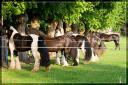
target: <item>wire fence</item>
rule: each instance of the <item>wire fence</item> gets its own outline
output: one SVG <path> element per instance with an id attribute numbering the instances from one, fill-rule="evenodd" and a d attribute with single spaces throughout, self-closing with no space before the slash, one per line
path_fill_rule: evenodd
<path id="1" fill-rule="evenodd" d="M 32 40 L 24 40 L 14 39 L 14 41 L 34 41 Z M 55 40 L 37 40 L 40 41 L 54 41 L 58 39 L 53 39 Z M 101 41 L 107 41 L 107 39 L 101 39 Z M 114 41 L 116 39 L 110 39 L 112 40 L 108 40 L 110 41 Z M 0 40 L 3 41 L 7 41 L 7 39 L 2 39 L 4 40 Z M 74 42 L 79 42 L 77 41 L 71 41 Z M 64 42 L 66 41 L 62 41 L 60 42 Z M 87 42 L 89 41 L 84 41 Z M 60 40 L 59 38 L 58 40 Z"/>
<path id="2" fill-rule="evenodd" d="M 67 48 L 67 49 L 74 48 L 79 48 L 80 49 L 82 47 L 49 47 L 45 46 L 47 47 L 15 47 L 18 48 L 22 48 L 20 49 L 27 48 L 47 48 L 51 49 L 49 48 L 54 49 L 60 49 L 64 48 L 62 49 Z M 101 47 L 97 47 L 94 49 L 103 49 L 114 50 L 116 48 L 114 47 L 103 47 L 99 48 Z M 127 50 L 128 48 L 124 47 L 119 48 L 122 50 L 123 48 L 123 50 Z M 5 46 L 1 46 L 0 48 L 10 48 L 6 46 Z M 84 47 L 85 49 L 88 48 L 93 48 L 91 47 Z M 118 49 L 118 48 L 117 47 L 117 49 Z"/>

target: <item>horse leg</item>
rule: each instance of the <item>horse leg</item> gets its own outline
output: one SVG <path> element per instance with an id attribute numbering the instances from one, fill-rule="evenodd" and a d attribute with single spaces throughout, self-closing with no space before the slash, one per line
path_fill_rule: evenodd
<path id="1" fill-rule="evenodd" d="M 75 48 L 71 49 L 71 53 L 71 54 L 75 57 L 73 57 L 73 63 L 74 61 L 73 66 L 77 66 L 79 63 L 79 49 L 77 48 L 73 49 Z M 75 55 L 73 54 L 72 53 L 77 53 Z M 75 51 L 76 49 L 76 52 Z"/>
<path id="2" fill-rule="evenodd" d="M 9 45 L 11 56 L 11 60 L 10 64 L 9 69 L 15 69 L 15 63 L 13 55 L 15 55 L 13 53 L 14 49 L 14 45 L 9 43 Z"/>
<path id="3" fill-rule="evenodd" d="M 116 50 L 118 46 L 116 40 L 114 40 L 115 46 L 115 50 Z"/>
<path id="4" fill-rule="evenodd" d="M 60 58 L 58 52 L 56 52 L 56 64 L 59 65 L 60 65 Z"/>
<path id="5" fill-rule="evenodd" d="M 21 65 L 19 60 L 19 56 L 17 56 L 16 59 L 16 68 L 17 70 L 21 70 Z"/>
<path id="6" fill-rule="evenodd" d="M 85 62 L 84 60 L 84 64 L 88 64 L 92 56 L 92 53 L 94 56 L 92 48 L 89 42 L 85 41 L 85 46 L 84 47 L 85 51 L 83 52 L 85 52 L 84 56 Z"/>
<path id="7" fill-rule="evenodd" d="M 118 42 L 119 49 L 120 51 L 120 44 Z"/>
<path id="8" fill-rule="evenodd" d="M 15 67 L 18 71 L 19 69 L 20 71 L 21 67 L 19 59 L 18 53 L 19 52 L 15 51 L 14 52 L 16 55 Z"/>
<path id="9" fill-rule="evenodd" d="M 35 51 L 36 52 L 32 51 L 32 53 L 34 57 L 35 60 L 34 67 L 32 70 L 34 72 L 38 71 L 40 66 L 40 56 L 39 52 Z"/>
<path id="10" fill-rule="evenodd" d="M 96 53 L 93 49 L 94 48 L 90 48 L 92 49 L 92 54 L 91 61 L 94 62 L 98 61 L 99 59 Z"/>
<path id="11" fill-rule="evenodd" d="M 81 49 L 83 54 L 85 55 L 85 41 L 83 41 L 82 44 Z"/>
<path id="12" fill-rule="evenodd" d="M 67 57 L 65 52 L 63 51 L 61 51 L 62 57 L 61 64 L 63 64 L 63 66 L 68 66 L 68 61 L 67 63 L 66 57 Z"/>
<path id="13" fill-rule="evenodd" d="M 80 53 L 80 49 L 77 48 L 77 55 L 76 60 L 79 65 L 79 61 Z"/>
<path id="14" fill-rule="evenodd" d="M 11 60 L 10 64 L 9 69 L 15 69 L 15 63 L 13 55 L 13 51 L 11 51 Z"/>
<path id="15" fill-rule="evenodd" d="M 118 47 L 120 51 L 120 45 L 118 40 L 114 40 L 115 46 L 115 51 Z"/>

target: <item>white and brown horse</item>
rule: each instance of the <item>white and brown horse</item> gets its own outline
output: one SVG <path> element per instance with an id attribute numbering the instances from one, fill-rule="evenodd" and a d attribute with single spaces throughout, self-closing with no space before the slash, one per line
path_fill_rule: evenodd
<path id="1" fill-rule="evenodd" d="M 97 55 L 98 51 L 101 51 L 99 49 L 95 48 L 96 47 L 99 47 L 99 44 L 95 44 L 95 47 L 93 46 L 92 45 L 91 43 L 86 36 L 78 35 L 74 34 L 76 35 L 73 35 L 78 43 L 77 42 L 78 47 L 77 45 L 78 49 L 77 48 L 78 54 L 79 55 L 80 48 L 81 49 L 84 55 L 84 59 L 85 63 L 86 64 L 91 61 L 92 62 L 96 62 L 98 59 L 99 61 L 98 57 L 98 53 Z"/>
<path id="2" fill-rule="evenodd" d="M 20 60 L 19 62 L 19 58 L 17 55 L 16 60 L 16 61 L 15 63 L 14 56 L 14 51 L 19 52 L 23 52 L 31 50 L 34 57 L 35 61 L 34 67 L 32 71 L 38 71 L 40 67 L 40 63 L 45 66 L 46 70 L 48 70 L 50 66 L 50 60 L 48 52 L 48 50 L 45 45 L 44 42 L 43 38 L 39 36 L 34 34 L 30 34 L 25 36 L 23 36 L 19 33 L 17 31 L 14 27 L 10 26 L 7 26 L 3 29 L 7 29 L 6 30 L 7 37 L 9 41 L 9 47 L 11 55 L 10 69 L 21 69 Z M 41 59 L 41 63 L 40 61 Z"/>
<path id="3" fill-rule="evenodd" d="M 92 62 L 95 62 L 99 60 L 99 58 L 104 52 L 106 48 L 105 43 L 104 45 L 104 41 L 101 40 L 95 33 L 96 32 L 91 32 L 91 31 L 87 33 L 87 38 L 91 46 L 91 48 L 93 52 L 91 59 Z"/>

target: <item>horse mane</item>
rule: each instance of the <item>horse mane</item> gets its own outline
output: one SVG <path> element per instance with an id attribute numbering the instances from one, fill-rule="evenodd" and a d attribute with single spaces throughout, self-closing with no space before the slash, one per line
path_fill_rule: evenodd
<path id="1" fill-rule="evenodd" d="M 118 35 L 120 38 L 120 33 L 115 33 L 115 32 L 111 34 L 116 35 Z"/>
<path id="2" fill-rule="evenodd" d="M 38 35 L 42 37 L 47 37 L 45 38 L 49 37 L 44 33 L 41 31 L 37 29 L 31 28 L 31 27 L 27 29 L 26 33 L 29 34 L 34 34 Z"/>
<path id="3" fill-rule="evenodd" d="M 59 39 L 64 38 L 64 35 L 60 36 L 59 36 L 52 38 L 48 36 L 43 32 L 39 30 L 33 28 L 29 28 L 26 32 L 28 34 L 35 34 L 40 36 L 41 37 L 42 37 L 47 40 L 55 39 Z"/>

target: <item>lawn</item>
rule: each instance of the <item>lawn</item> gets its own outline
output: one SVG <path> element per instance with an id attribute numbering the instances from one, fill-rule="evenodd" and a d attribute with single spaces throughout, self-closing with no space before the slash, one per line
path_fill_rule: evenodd
<path id="1" fill-rule="evenodd" d="M 121 48 L 120 50 L 115 50 L 115 47 L 113 42 L 109 42 L 105 43 L 107 48 L 103 56 L 101 56 L 99 61 L 94 63 L 87 64 L 83 64 L 83 57 L 81 56 L 80 64 L 79 65 L 74 67 L 74 66 L 65 67 L 57 65 L 55 65 L 53 61 L 52 66 L 52 67 L 50 71 L 48 72 L 44 72 L 44 69 L 45 68 L 41 67 L 40 71 L 36 72 L 31 72 L 33 65 L 29 64 L 22 64 L 22 70 L 10 70 L 3 68 L 2 71 L 2 83 L 126 83 L 126 37 L 121 37 L 121 42 L 120 40 Z"/>

